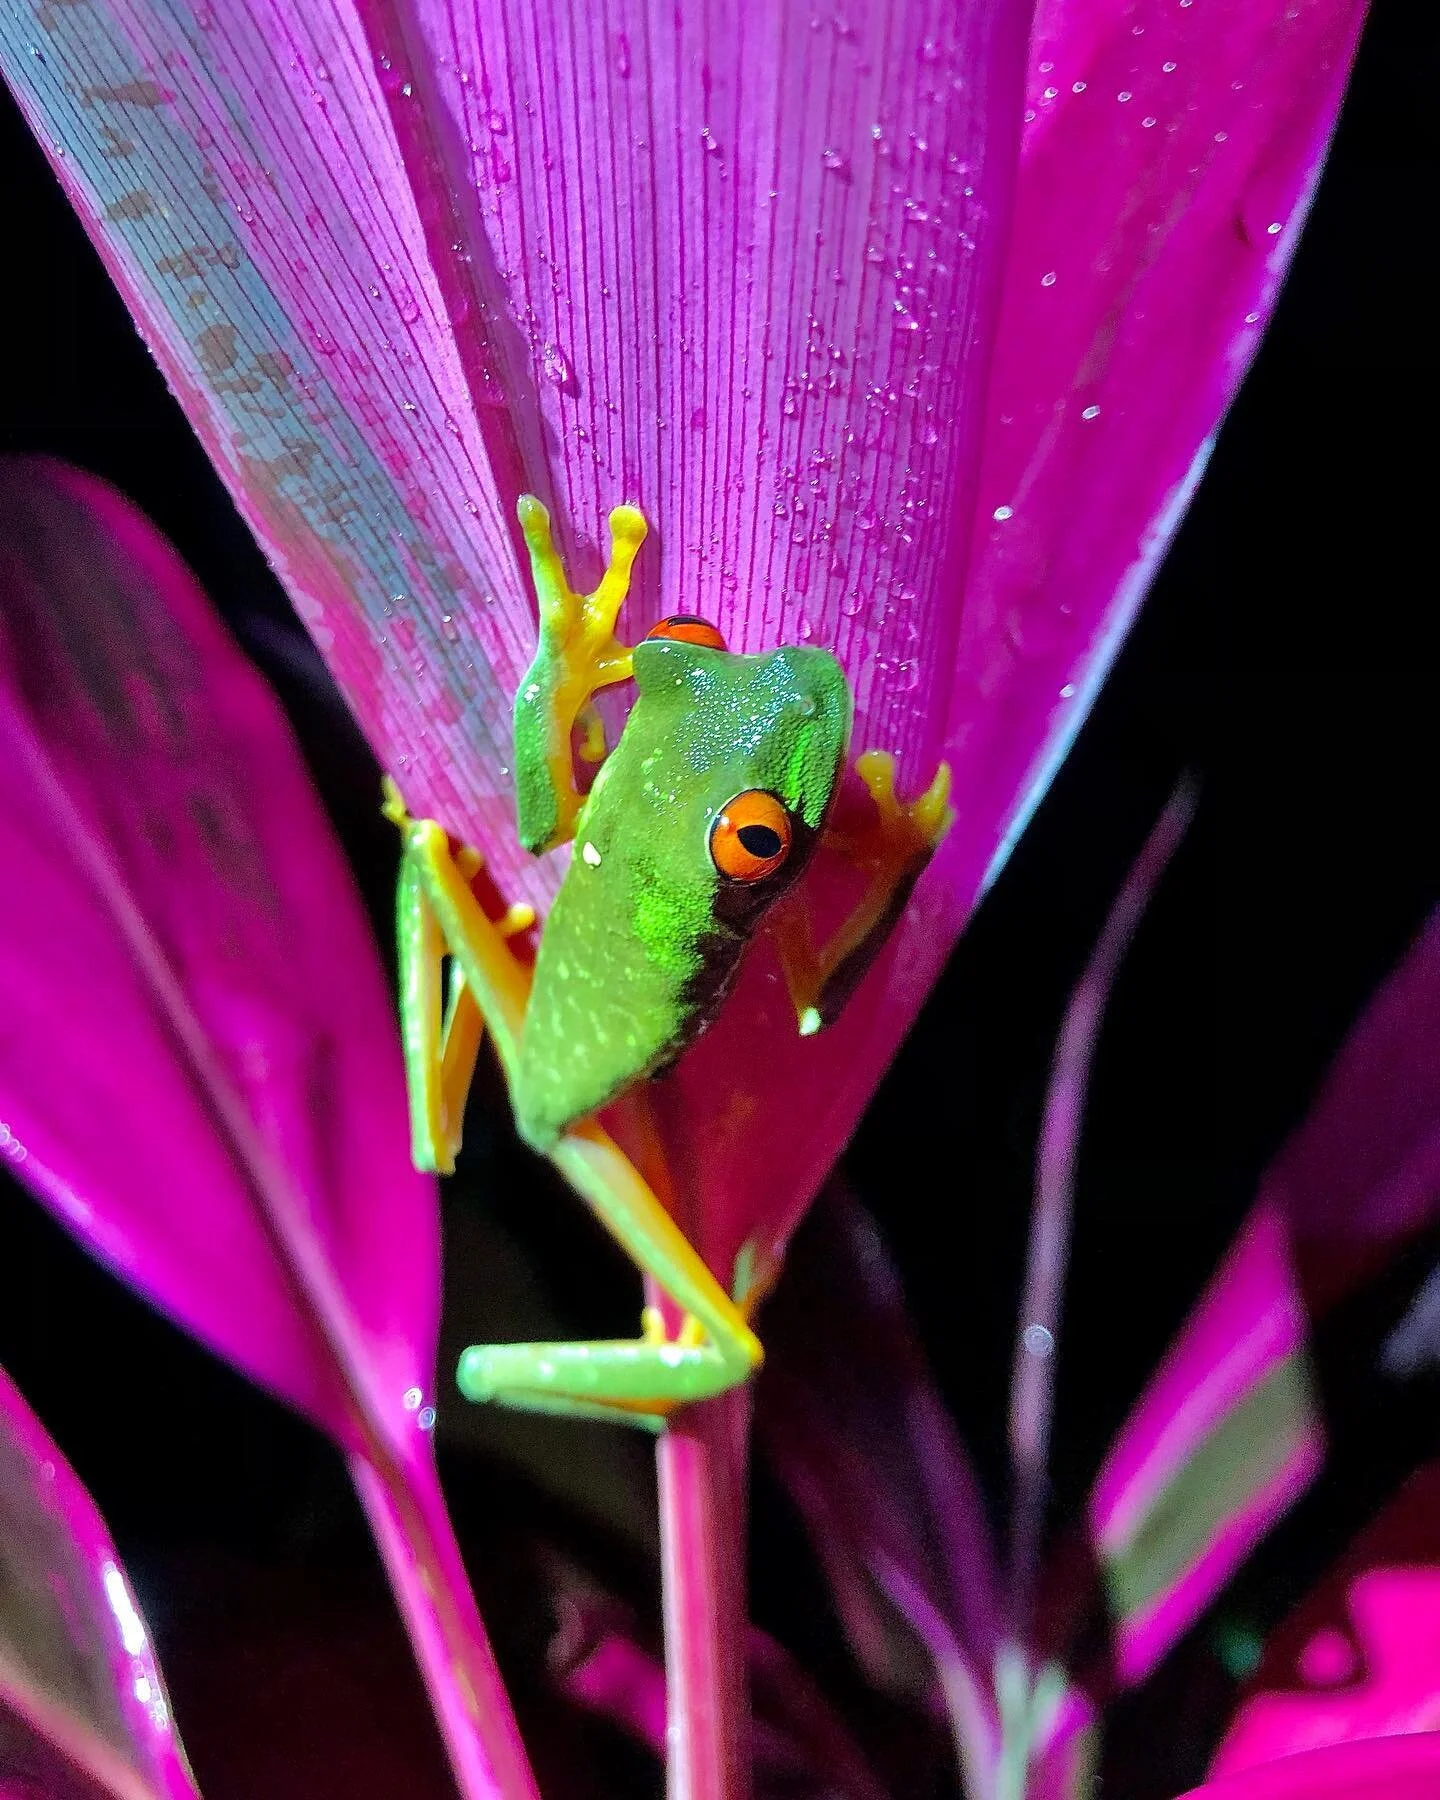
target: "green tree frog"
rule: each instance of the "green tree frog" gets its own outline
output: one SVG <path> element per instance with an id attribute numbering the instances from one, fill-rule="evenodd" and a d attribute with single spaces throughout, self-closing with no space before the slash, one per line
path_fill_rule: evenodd
<path id="1" fill-rule="evenodd" d="M 719 1393 L 750 1375 L 763 1354 L 745 1315 L 754 1293 L 732 1299 L 593 1115 L 676 1058 L 717 1014 L 759 921 L 791 892 L 821 835 L 843 773 L 854 703 L 843 668 L 826 649 L 786 646 L 758 655 L 730 654 L 715 627 L 686 614 L 664 620 L 633 650 L 616 641 L 615 625 L 647 523 L 632 505 L 611 511 L 611 559 L 594 594 L 571 591 L 542 503 L 524 495 L 518 509 L 539 603 L 538 652 L 515 697 L 514 756 L 519 839 L 536 855 L 572 841 L 573 857 L 545 924 L 532 970 L 512 953 L 507 941 L 534 921 L 526 907 L 492 921 L 473 892 L 479 853 L 454 845 L 438 821 L 411 819 L 391 783 L 385 809 L 403 832 L 397 907 L 402 1019 L 414 1158 L 421 1168 L 450 1173 L 483 1029 L 488 1026 L 505 1073 L 520 1136 L 554 1161 L 636 1262 L 681 1309 L 685 1322 L 672 1340 L 657 1309 L 645 1308 L 639 1340 L 609 1343 L 475 1346 L 462 1357 L 458 1382 L 469 1398 L 570 1415 L 620 1417 L 657 1428 L 675 1406 Z M 839 846 L 866 871 L 865 892 L 850 917 L 817 956 L 802 905 L 787 901 L 776 938 L 803 1034 L 829 1021 L 878 949 L 949 821 L 947 768 L 911 806 L 895 799 L 893 758 L 872 751 L 855 765 L 877 803 L 872 830 Z M 633 675 L 637 698 L 608 757 L 592 695 Z M 577 788 L 574 743 L 578 728 L 582 757 L 601 763 L 587 794 Z"/>

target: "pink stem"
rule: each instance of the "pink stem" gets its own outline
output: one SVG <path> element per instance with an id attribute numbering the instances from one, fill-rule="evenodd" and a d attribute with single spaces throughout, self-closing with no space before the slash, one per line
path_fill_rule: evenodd
<path id="1" fill-rule="evenodd" d="M 431 1460 L 411 1456 L 404 1465 L 382 1451 L 373 1461 L 356 1453 L 348 1459 L 352 1477 L 370 1524 L 415 1653 L 463 1800 L 540 1800 L 514 1715 L 474 1598 Z"/>
<path id="2" fill-rule="evenodd" d="M 745 1546 L 746 1536 L 745 1478 L 750 1411 L 750 1393 L 743 1387 L 710 1402 L 685 1409 L 662 1435 L 657 1446 L 667 1684 L 667 1800 L 747 1800 L 749 1792 L 749 1711 L 746 1660 Z"/>

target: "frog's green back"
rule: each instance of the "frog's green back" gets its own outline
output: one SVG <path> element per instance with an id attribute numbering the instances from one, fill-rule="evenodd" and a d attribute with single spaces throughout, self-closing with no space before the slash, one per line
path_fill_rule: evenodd
<path id="1" fill-rule="evenodd" d="M 725 994 L 758 918 L 799 876 L 834 795 L 849 735 L 852 699 L 841 667 L 827 650 L 788 647 L 748 658 L 668 639 L 652 639 L 634 651 L 638 699 L 578 818 L 571 865 L 545 924 L 526 1021 L 514 1097 L 521 1134 L 542 1150 L 569 1124 L 603 1106 L 636 1080 L 663 1067 L 705 1027 Z M 710 826 L 728 801 L 749 788 L 777 795 L 791 815 L 794 837 L 790 857 L 774 874 L 748 886 L 718 876 L 709 853 Z"/>

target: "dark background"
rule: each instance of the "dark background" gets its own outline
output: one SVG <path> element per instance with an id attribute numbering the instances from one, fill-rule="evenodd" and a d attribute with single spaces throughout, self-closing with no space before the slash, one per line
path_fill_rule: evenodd
<path id="1" fill-rule="evenodd" d="M 1435 431 L 1440 405 L 1436 328 L 1437 23 L 1429 8 L 1386 0 L 1375 10 L 1333 155 L 1277 316 L 1169 560 L 1078 745 L 966 938 L 856 1137 L 849 1171 L 892 1243 L 921 1333 L 999 1515 L 1004 1508 L 1004 1405 L 1036 1127 L 1050 1049 L 1067 996 L 1132 856 L 1182 768 L 1202 777 L 1200 813 L 1130 953 L 1105 1026 L 1087 1121 L 1058 1399 L 1053 1516 L 1073 1518 L 1108 1439 L 1234 1231 L 1264 1170 L 1367 994 L 1409 945 L 1440 891 L 1436 830 Z M 100 1274 L 21 1192 L 0 1192 L 0 1356 L 96 1495 L 142 1590 L 198 1774 L 210 1797 L 446 1792 L 422 1701 L 338 1461 L 327 1446 Z M 11 262 L 0 449 L 54 452 L 114 480 L 169 533 L 282 691 L 383 930 L 394 846 L 373 812 L 375 770 L 322 679 L 292 647 L 288 611 L 35 150 L 7 103 L 0 141 Z M 558 1423 L 519 1435 L 499 1462 L 470 1433 L 445 1453 L 457 1518 L 542 1768 L 568 1797 L 655 1791 L 650 1761 L 546 1699 L 541 1668 L 562 1563 L 649 1609 L 653 1598 L 644 1446 Z M 1226 1622 L 1262 1629 L 1292 1605 L 1403 1474 L 1434 1447 L 1435 1377 L 1391 1383 L 1374 1373 L 1373 1340 L 1434 1258 L 1421 1245 L 1366 1313 L 1316 1345 L 1334 1450 L 1327 1476 L 1147 1691 L 1117 1709 L 1107 1751 L 1105 1792 L 1145 1800 L 1197 1780 L 1232 1691 L 1211 1649 Z M 634 1283 L 607 1245 L 482 1116 L 445 1207 L 452 1281 L 496 1246 L 476 1240 L 477 1193 L 571 1329 L 626 1329 Z M 794 1516 L 761 1472 L 753 1567 L 756 1615 L 804 1657 L 876 1742 L 900 1735 L 904 1720 L 860 1695 Z M 920 1754 L 909 1791 L 944 1793 L 943 1744 Z M 797 1253 L 824 1253 L 812 1228 Z"/>

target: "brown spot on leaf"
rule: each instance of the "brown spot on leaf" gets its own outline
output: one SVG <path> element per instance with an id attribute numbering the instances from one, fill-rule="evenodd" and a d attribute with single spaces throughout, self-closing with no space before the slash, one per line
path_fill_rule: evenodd
<path id="1" fill-rule="evenodd" d="M 156 211 L 157 204 L 154 198 L 148 191 L 141 189 L 120 196 L 105 207 L 105 215 L 108 220 L 118 222 L 138 220 Z"/>
<path id="2" fill-rule="evenodd" d="M 301 443 L 287 445 L 284 449 L 266 460 L 266 465 L 277 480 L 292 479 L 304 480 L 309 477 L 310 467 L 319 452 L 319 446 L 312 444 Z"/>
<path id="3" fill-rule="evenodd" d="M 218 324 L 206 328 L 196 335 L 195 348 L 204 372 L 212 377 L 228 373 L 234 369 L 238 360 L 236 327 L 228 324 Z"/>
<path id="4" fill-rule="evenodd" d="M 108 125 L 101 125 L 99 134 L 102 141 L 102 152 L 105 156 L 116 159 L 124 159 L 134 153 L 136 147 L 133 141 Z"/>
<path id="5" fill-rule="evenodd" d="M 189 249 L 158 259 L 155 264 L 156 273 L 163 277 L 177 277 L 182 280 L 197 279 L 203 275 L 209 254 L 208 247 L 203 246 L 195 249 Z"/>
<path id="6" fill-rule="evenodd" d="M 292 359 L 282 351 L 263 351 L 256 354 L 255 362 L 258 372 L 278 390 L 287 388 L 295 368 Z"/>
<path id="7" fill-rule="evenodd" d="M 67 9 L 84 3 L 84 0 L 45 0 L 37 11 L 36 20 L 39 29 L 48 32 L 53 31 L 61 22 L 57 15 Z"/>
<path id="8" fill-rule="evenodd" d="M 93 85 L 83 90 L 82 98 L 86 104 L 106 104 L 129 105 L 151 110 L 163 104 L 170 96 L 150 77 L 143 76 L 124 83 Z"/>

